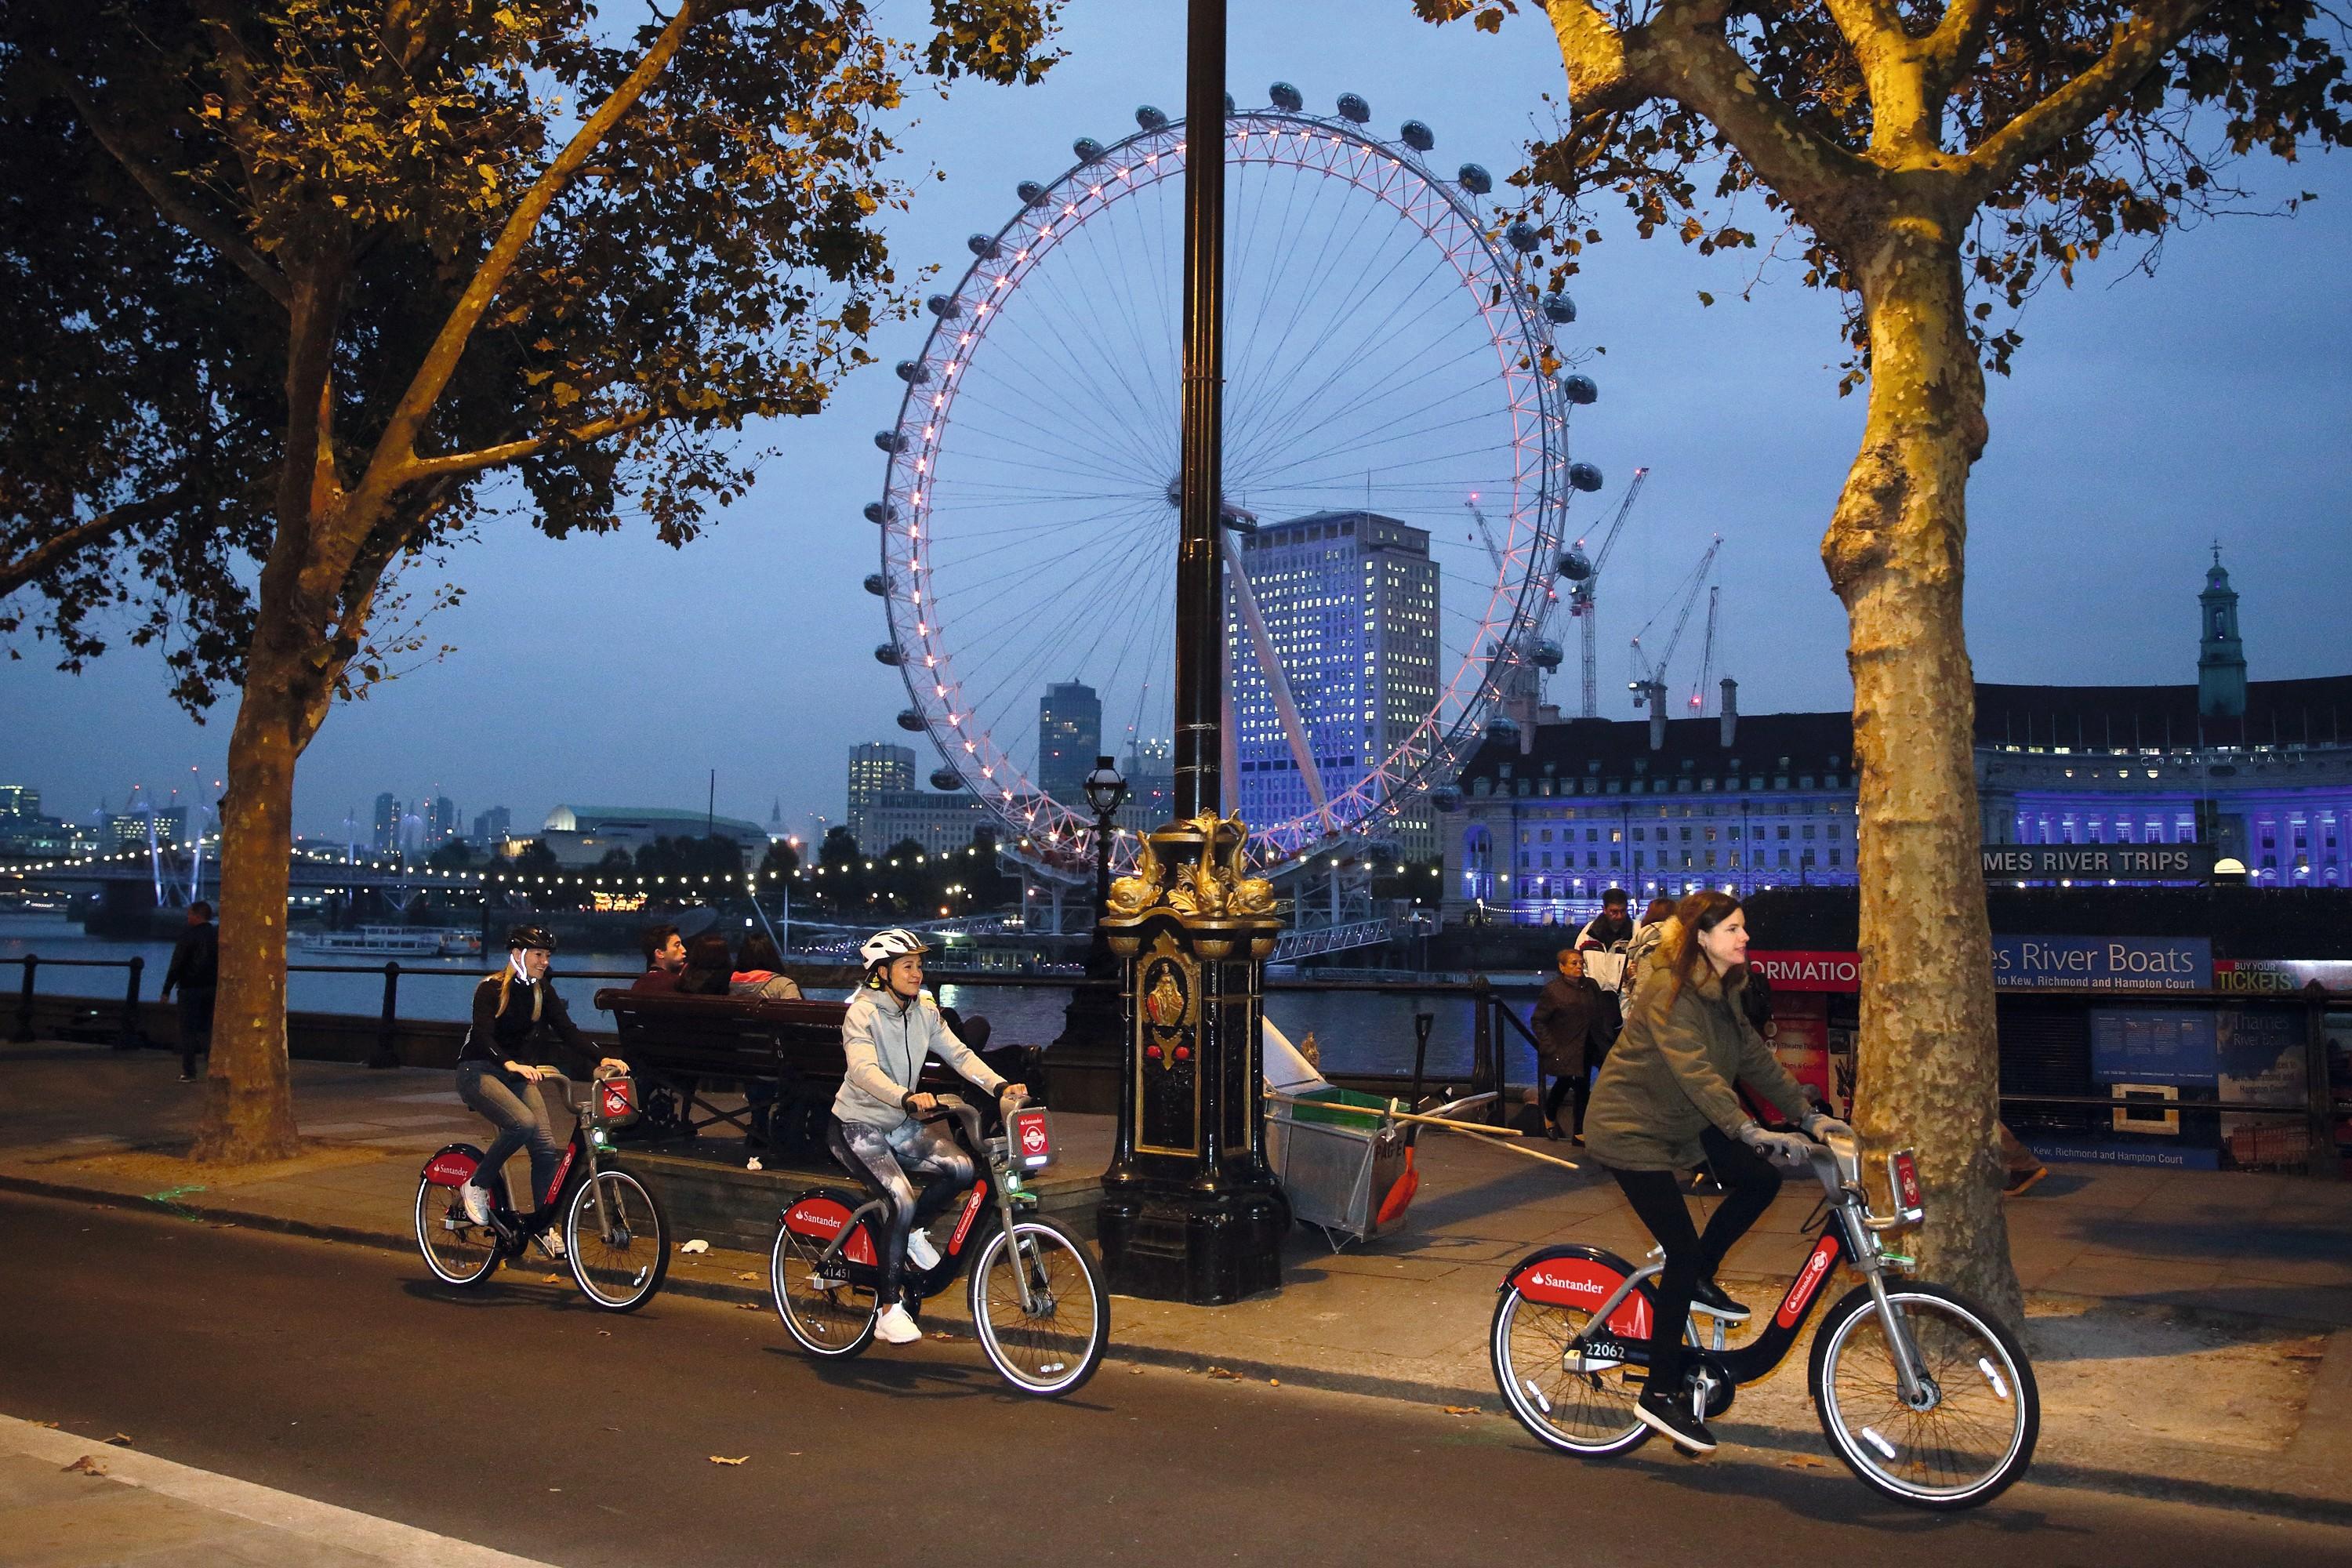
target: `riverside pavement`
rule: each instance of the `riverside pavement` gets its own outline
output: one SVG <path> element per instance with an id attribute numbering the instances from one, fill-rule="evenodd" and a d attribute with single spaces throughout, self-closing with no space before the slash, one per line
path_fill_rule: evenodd
<path id="1" fill-rule="evenodd" d="M 2254 1174 L 2059 1164 L 2031 1194 L 2008 1204 L 2013 1258 L 2028 1294 L 2029 1340 L 2044 1402 L 2037 1480 L 2352 1522 L 2352 1183 Z M 1638 1258 L 1649 1242 L 1603 1173 L 1561 1171 L 1456 1136 L 1421 1142 L 1422 1189 L 1399 1233 L 1336 1251 L 1309 1226 L 1289 1239 L 1281 1291 L 1218 1310 L 1119 1298 L 1113 1303 L 1110 1360 L 1430 1403 L 1505 1422 L 1485 1349 L 1498 1282 L 1509 1262 L 1538 1245 L 1581 1238 Z M 193 1223 L 250 1226 L 409 1252 L 416 1164 L 445 1142 L 482 1142 L 485 1130 L 457 1100 L 448 1072 L 294 1062 L 297 1111 L 307 1152 L 286 1165 L 224 1173 L 180 1159 L 195 1122 L 202 1086 L 179 1084 L 173 1058 L 41 1041 L 0 1047 L 8 1115 L 0 1121 L 0 1187 L 175 1213 Z M 1788 1465 L 1833 1464 L 1809 1406 L 1802 1343 L 1771 1379 L 1739 1391 L 1737 1407 L 1715 1424 L 1728 1454 L 1749 1449 Z M 1721 1271 L 1732 1294 L 1760 1307 L 1773 1300 L 1804 1255 L 1811 1196 L 1795 1181 Z M 718 1248 L 675 1257 L 667 1289 L 768 1309 L 765 1256 Z M 1108 1118 L 1057 1117 L 1065 1172 L 1099 1170 L 1109 1148 Z M 960 1290 L 929 1303 L 925 1326 L 952 1335 L 970 1331 Z M 779 1172 L 781 1195 L 813 1179 Z M 1542 1142 L 1544 1151 L 1576 1159 L 1572 1145 Z"/>

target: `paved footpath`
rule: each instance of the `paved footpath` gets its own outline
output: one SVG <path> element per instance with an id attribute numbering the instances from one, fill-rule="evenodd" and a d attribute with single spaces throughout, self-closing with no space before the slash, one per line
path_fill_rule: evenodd
<path id="1" fill-rule="evenodd" d="M 2009 1209 L 2013 1254 L 2029 1295 L 2031 1341 L 2046 1410 L 2034 1475 L 2042 1481 L 2283 1510 L 2352 1506 L 2352 1184 L 2274 1176 L 2063 1165 Z M 1114 1306 L 1114 1352 L 1134 1362 L 1348 1393 L 1498 1410 L 1484 1349 L 1496 1284 L 1507 1263 L 1535 1246 L 1573 1236 L 1638 1258 L 1648 1243 L 1605 1175 L 1555 1170 L 1466 1140 L 1433 1136 L 1422 1143 L 1423 1182 L 1407 1226 L 1395 1237 L 1336 1252 L 1310 1228 L 1291 1238 L 1280 1293 L 1221 1310 L 1119 1299 Z M 312 1151 L 285 1168 L 200 1173 L 161 1151 L 193 1127 L 197 1098 L 163 1055 L 44 1043 L 0 1047 L 11 1114 L 0 1122 L 0 1187 L 129 1205 L 199 1219 L 409 1251 L 415 1162 L 442 1142 L 483 1135 L 442 1072 L 295 1063 L 298 1113 Z M 1803 1255 L 1811 1197 L 1794 1184 L 1727 1263 L 1723 1281 L 1743 1300 L 1770 1300 Z M 1737 1442 L 1787 1452 L 1821 1453 L 1800 1356 L 1795 1356 L 1719 1425 Z M 674 1261 L 671 1290 L 764 1305 L 766 1258 L 716 1249 Z M 1098 1168 L 1108 1141 L 1104 1119 L 1060 1118 L 1067 1169 Z M 931 1310 L 951 1330 L 961 1311 L 951 1293 Z"/>
<path id="2" fill-rule="evenodd" d="M 0 1415 L 0 1561 L 15 1568 L 89 1568 L 119 1563 L 126 1568 L 541 1568 L 531 1560 L 59 1430 L 55 1425 Z"/>

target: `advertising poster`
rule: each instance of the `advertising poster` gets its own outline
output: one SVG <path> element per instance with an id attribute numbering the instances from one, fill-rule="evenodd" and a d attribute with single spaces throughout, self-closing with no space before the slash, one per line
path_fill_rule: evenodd
<path id="1" fill-rule="evenodd" d="M 2305 1019 L 2295 1010 L 2233 1007 L 2220 1012 L 2217 1021 L 2218 1097 L 2228 1103 L 2300 1108 L 2307 1092 Z M 2220 1119 L 2221 1135 L 2235 1163 L 2242 1166 L 2302 1165 L 2308 1152 L 2308 1130 L 2301 1117 L 2223 1114 Z"/>
<path id="2" fill-rule="evenodd" d="M 2098 1083 L 2179 1086 L 2214 1089 L 2218 1076 L 2216 1015 L 2205 1009 L 2173 1007 L 2095 1008 L 2090 1015 L 2093 1077 Z"/>

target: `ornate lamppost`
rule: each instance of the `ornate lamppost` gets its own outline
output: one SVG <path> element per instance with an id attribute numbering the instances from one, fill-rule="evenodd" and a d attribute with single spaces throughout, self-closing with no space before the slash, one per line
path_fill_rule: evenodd
<path id="1" fill-rule="evenodd" d="M 1109 884 L 1099 930 L 1124 969 L 1120 1091 L 1114 1159 L 1105 1175 L 1097 1228 L 1111 1289 L 1145 1298 L 1217 1305 L 1279 1287 L 1283 1208 L 1265 1159 L 1262 1075 L 1262 971 L 1280 927 L 1271 884 L 1248 873 L 1245 825 L 1223 814 L 1223 600 L 1221 431 L 1224 159 L 1225 0 L 1190 0 L 1186 99 L 1183 341 L 1175 667 L 1175 814 L 1179 820 L 1143 837 L 1132 874 Z"/>
<path id="2" fill-rule="evenodd" d="M 1109 756 L 1097 756 L 1094 771 L 1088 774 L 1082 788 L 1096 815 L 1095 854 L 1096 862 L 1095 916 L 1097 923 L 1107 912 L 1109 886 L 1109 855 L 1114 818 L 1129 795 L 1128 784 Z M 1096 936 L 1097 947 L 1102 944 L 1102 932 L 1098 922 Z"/>

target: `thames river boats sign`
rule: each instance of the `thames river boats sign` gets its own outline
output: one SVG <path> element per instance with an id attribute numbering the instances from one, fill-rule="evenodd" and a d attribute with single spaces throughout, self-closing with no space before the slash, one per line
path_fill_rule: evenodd
<path id="1" fill-rule="evenodd" d="M 2063 988 L 2123 991 L 2199 991 L 2210 987 L 2213 968 L 2210 940 L 2204 938 L 2041 936 L 1996 936 L 1993 941 L 1996 985 L 2004 988 Z"/>

